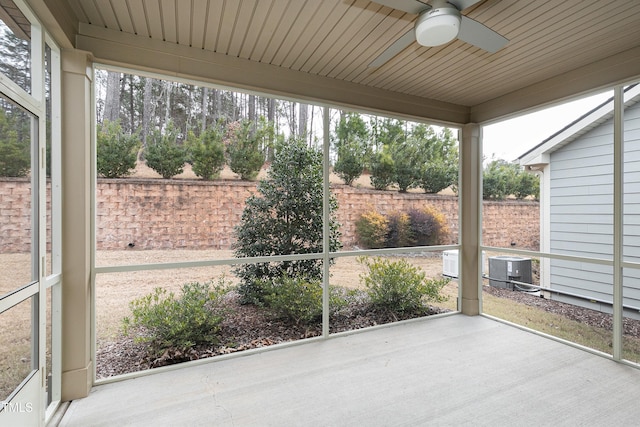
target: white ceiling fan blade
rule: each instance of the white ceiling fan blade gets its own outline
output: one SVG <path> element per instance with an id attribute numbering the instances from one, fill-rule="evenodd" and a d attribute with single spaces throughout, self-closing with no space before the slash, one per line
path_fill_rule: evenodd
<path id="1" fill-rule="evenodd" d="M 460 29 L 457 37 L 461 40 L 487 51 L 490 53 L 495 53 L 507 44 L 509 40 L 482 24 L 463 15 L 461 19 Z"/>
<path id="2" fill-rule="evenodd" d="M 418 14 L 423 11 L 432 8 L 429 5 L 416 0 L 372 0 L 373 2 L 412 14 Z"/>
<path id="3" fill-rule="evenodd" d="M 378 67 L 382 65 L 395 56 L 416 40 L 415 35 L 415 31 L 412 27 L 411 29 L 398 39 L 392 44 L 375 59 L 367 66 L 370 68 L 374 68 Z"/>
<path id="4" fill-rule="evenodd" d="M 484 0 L 447 0 L 447 2 L 453 5 L 460 11 L 461 11 L 472 6 L 477 3 L 478 3 Z"/>

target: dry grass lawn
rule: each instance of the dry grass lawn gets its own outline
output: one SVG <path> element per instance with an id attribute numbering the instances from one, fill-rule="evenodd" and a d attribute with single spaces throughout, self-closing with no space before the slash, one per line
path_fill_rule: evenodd
<path id="1" fill-rule="evenodd" d="M 503 299 L 483 292 L 483 311 L 488 314 L 537 331 L 582 345 L 608 354 L 612 354 L 612 332 L 610 328 L 600 327 L 596 325 L 586 325 L 585 323 L 570 319 L 560 314 L 546 312 L 531 306 L 513 301 L 506 305 Z M 623 340 L 623 357 L 627 360 L 638 363 L 640 359 L 640 338 L 624 335 Z"/>
<path id="2" fill-rule="evenodd" d="M 4 401 L 9 395 L 31 371 L 31 305 L 29 299 L 0 314 L 0 365 L 0 401 Z"/>
<path id="3" fill-rule="evenodd" d="M 217 281 L 224 277 L 225 281 L 232 285 L 238 283 L 230 266 L 215 266 L 183 269 L 154 270 L 135 272 L 100 274 L 96 276 L 96 325 L 98 341 L 115 337 L 120 331 L 122 318 L 129 315 L 129 302 L 151 292 L 157 287 L 162 287 L 175 292 L 179 291 L 183 284 L 193 282 Z M 173 251 L 157 250 L 132 250 L 128 251 L 99 251 L 97 258 L 97 265 L 102 266 L 154 263 L 162 263 L 219 259 L 233 259 L 233 253 L 229 250 L 177 250 Z M 365 272 L 365 268 L 353 257 L 337 258 L 331 269 L 330 284 L 349 288 L 361 288 L 359 275 Z M 440 256 L 434 254 L 434 257 L 409 257 L 405 259 L 425 271 L 427 277 L 437 278 L 441 275 L 442 263 Z M 452 280 L 445 290 L 446 294 L 450 297 L 448 301 L 439 305 L 451 309 L 456 309 L 457 283 Z"/>

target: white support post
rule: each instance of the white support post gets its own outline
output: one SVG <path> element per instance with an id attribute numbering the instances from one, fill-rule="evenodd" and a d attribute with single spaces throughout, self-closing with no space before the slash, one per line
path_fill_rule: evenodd
<path id="1" fill-rule="evenodd" d="M 93 249 L 91 245 L 91 205 L 93 185 L 91 179 L 91 99 L 92 69 L 90 57 L 87 52 L 75 50 L 63 50 L 62 55 L 62 138 L 62 207 L 64 214 L 62 221 L 62 272 L 63 276 L 62 303 L 64 310 L 62 316 L 62 400 L 67 401 L 87 396 L 93 383 L 93 364 L 91 352 L 91 254 Z"/>
<path id="2" fill-rule="evenodd" d="M 614 138 L 613 159 L 614 167 L 613 192 L 614 196 L 613 209 L 613 258 L 614 262 L 613 267 L 613 352 L 613 358 L 618 361 L 622 359 L 623 311 L 623 270 L 622 266 L 623 252 L 623 184 L 624 162 L 623 137 L 624 133 L 624 94 L 622 85 L 614 88 Z"/>
<path id="3" fill-rule="evenodd" d="M 326 338 L 329 336 L 329 310 L 330 292 L 329 288 L 330 266 L 330 206 L 330 178 L 329 174 L 330 166 L 329 149 L 330 151 L 330 122 L 329 107 L 325 106 L 323 109 L 323 217 L 323 299 L 322 336 Z"/>
<path id="4" fill-rule="evenodd" d="M 481 275 L 482 271 L 480 247 L 481 241 L 481 226 L 482 204 L 481 177 L 482 155 L 481 130 L 479 125 L 471 123 L 463 126 L 461 141 L 461 172 L 460 195 L 459 201 L 461 205 L 460 218 L 460 241 L 461 245 L 460 270 L 461 302 L 461 313 L 469 315 L 478 315 L 481 311 L 481 304 L 480 293 L 482 281 Z"/>

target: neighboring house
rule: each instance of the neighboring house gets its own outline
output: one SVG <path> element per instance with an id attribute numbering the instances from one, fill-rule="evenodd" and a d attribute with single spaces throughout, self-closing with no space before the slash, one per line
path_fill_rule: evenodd
<path id="1" fill-rule="evenodd" d="M 613 260 L 614 177 L 613 172 L 614 123 L 612 98 L 567 126 L 521 156 L 518 160 L 528 170 L 538 173 L 541 179 L 541 248 L 541 252 Z M 557 291 L 548 294 L 550 298 L 583 306 L 610 313 L 613 297 L 613 270 L 611 266 L 594 263 L 582 263 L 558 259 L 542 259 L 541 286 Z M 640 262 L 640 102 L 640 84 L 626 88 L 624 96 L 625 110 L 623 119 L 624 135 L 624 153 L 623 250 L 625 262 Z M 625 316 L 640 318 L 640 270 L 626 269 L 623 275 Z"/>

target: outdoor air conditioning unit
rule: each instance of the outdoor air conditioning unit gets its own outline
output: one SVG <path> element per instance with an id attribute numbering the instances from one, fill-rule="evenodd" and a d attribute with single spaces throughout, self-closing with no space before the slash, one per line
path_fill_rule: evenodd
<path id="1" fill-rule="evenodd" d="M 442 256 L 443 262 L 443 275 L 448 277 L 457 278 L 458 276 L 458 250 L 447 250 L 443 252 Z"/>
<path id="2" fill-rule="evenodd" d="M 443 273 L 442 271 L 443 276 L 454 278 L 458 278 L 458 250 L 447 250 L 443 252 Z M 485 272 L 485 266 L 486 258 L 483 250 L 482 257 L 482 269 L 483 275 Z"/>
<path id="3" fill-rule="evenodd" d="M 489 284 L 494 287 L 501 288 L 514 289 L 513 281 L 532 284 L 532 274 L 531 259 L 527 258 L 508 256 L 495 256 L 489 258 Z"/>

